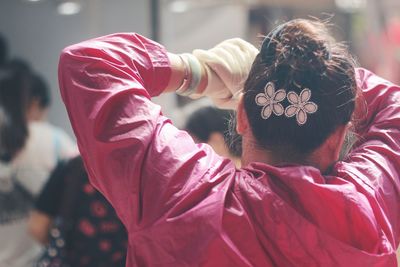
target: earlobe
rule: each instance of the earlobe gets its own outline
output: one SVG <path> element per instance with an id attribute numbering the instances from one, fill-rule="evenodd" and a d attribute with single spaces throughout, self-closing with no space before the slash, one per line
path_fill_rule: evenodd
<path id="1" fill-rule="evenodd" d="M 247 131 L 248 127 L 248 121 L 246 113 L 244 107 L 244 105 L 243 94 L 240 98 L 237 108 L 237 115 L 236 130 L 238 134 L 242 135 Z"/>
<path id="2" fill-rule="evenodd" d="M 338 127 L 325 141 L 322 145 L 313 152 L 309 159 L 311 165 L 319 168 L 323 172 L 327 171 L 333 164 L 339 160 L 341 150 L 345 137 L 347 131 L 349 126 L 348 125 L 344 125 Z"/>
<path id="3" fill-rule="evenodd" d="M 330 150 L 334 152 L 334 156 L 333 156 L 336 162 L 339 159 L 343 144 L 344 144 L 346 134 L 350 126 L 350 124 L 345 124 L 347 125 L 339 126 L 336 130 L 328 139 Z"/>

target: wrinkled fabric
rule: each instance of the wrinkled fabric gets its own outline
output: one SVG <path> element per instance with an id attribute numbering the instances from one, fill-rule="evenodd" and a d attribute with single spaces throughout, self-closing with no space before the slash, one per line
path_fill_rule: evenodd
<path id="1" fill-rule="evenodd" d="M 128 266 L 308 266 L 396 267 L 395 250 L 399 243 L 400 208 L 399 179 L 400 157 L 400 88 L 363 69 L 357 69 L 357 79 L 369 109 L 357 129 L 360 139 L 345 161 L 338 162 L 329 176 L 323 176 L 318 169 L 307 166 L 294 166 L 276 167 L 256 162 L 238 170 L 230 160 L 218 156 L 207 144 L 195 144 L 187 133 L 176 128 L 162 114 L 159 106 L 151 102 L 150 97 L 160 94 L 168 83 L 171 71 L 166 51 L 162 46 L 137 34 L 121 33 L 90 40 L 67 48 L 60 54 L 59 79 L 62 95 L 92 183 L 110 200 L 129 232 Z"/>

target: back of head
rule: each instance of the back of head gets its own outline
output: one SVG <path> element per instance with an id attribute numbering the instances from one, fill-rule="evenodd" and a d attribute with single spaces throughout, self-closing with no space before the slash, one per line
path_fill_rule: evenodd
<path id="1" fill-rule="evenodd" d="M 12 58 L 6 62 L 7 67 L 11 68 L 20 73 L 24 73 L 24 75 L 29 75 L 32 73 L 32 69 L 30 64 L 25 60 L 20 58 Z"/>
<path id="2" fill-rule="evenodd" d="M 201 142 L 208 143 L 208 142 L 212 133 L 219 133 L 224 137 L 225 143 L 229 149 L 229 153 L 234 156 L 240 156 L 240 150 L 234 145 L 232 145 L 229 139 L 230 137 L 230 121 L 234 114 L 231 111 L 218 109 L 210 106 L 211 107 L 204 107 L 199 109 L 190 115 L 187 121 L 185 129 L 197 139 Z"/>
<path id="3" fill-rule="evenodd" d="M 35 73 L 30 64 L 26 61 L 22 59 L 18 58 L 13 58 L 7 62 L 7 65 L 16 70 L 24 74 L 27 78 L 27 82 L 30 89 L 30 103 L 31 108 L 30 112 L 35 114 L 28 118 L 30 119 L 38 117 L 42 114 L 45 109 L 49 107 L 51 103 L 51 98 L 50 91 L 48 85 L 41 75 Z"/>
<path id="4" fill-rule="evenodd" d="M 12 160 L 18 152 L 24 145 L 28 135 L 28 131 L 26 117 L 26 112 L 29 101 L 29 90 L 27 73 L 11 65 L 6 64 L 0 68 L 0 160 L 5 162 Z"/>
<path id="5" fill-rule="evenodd" d="M 256 58 L 245 85 L 244 104 L 247 116 L 254 136 L 260 146 L 273 152 L 279 157 L 284 157 L 290 155 L 304 156 L 319 147 L 338 126 L 347 124 L 350 120 L 355 107 L 356 86 L 355 73 L 355 63 L 344 46 L 336 42 L 329 34 L 325 24 L 319 21 L 296 19 L 279 26 L 264 39 L 260 52 Z"/>
<path id="6" fill-rule="evenodd" d="M 213 107 L 204 107 L 197 110 L 189 116 L 186 125 L 186 130 L 196 137 L 200 142 L 207 142 L 209 138 L 211 133 L 216 132 L 223 134 L 225 134 L 227 127 L 227 123 L 229 119 L 230 115 L 229 111 L 225 110 L 221 110 Z"/>
<path id="7" fill-rule="evenodd" d="M 31 85 L 31 94 L 32 100 L 37 100 L 38 104 L 41 109 L 45 109 L 49 107 L 50 105 L 51 96 L 50 95 L 50 91 L 46 82 L 43 78 L 43 77 L 37 74 L 33 74 L 32 76 Z"/>

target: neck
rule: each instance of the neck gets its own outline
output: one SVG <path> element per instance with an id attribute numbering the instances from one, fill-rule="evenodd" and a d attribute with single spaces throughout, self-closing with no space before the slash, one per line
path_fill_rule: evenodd
<path id="1" fill-rule="evenodd" d="M 321 164 L 320 160 L 320 154 L 316 155 L 312 152 L 311 155 L 300 155 L 293 153 L 287 152 L 283 153 L 279 153 L 265 149 L 261 148 L 254 139 L 250 138 L 243 138 L 243 147 L 242 162 L 242 166 L 245 166 L 253 162 L 260 162 L 268 164 L 273 166 L 294 165 L 312 166 L 323 171 L 327 168 Z"/>
<path id="2" fill-rule="evenodd" d="M 247 138 L 243 137 L 242 142 L 242 161 L 240 165 L 245 166 L 253 162 L 260 162 L 268 164 L 273 165 L 273 160 L 270 154 L 272 154 L 264 149 L 260 149 L 259 145 L 251 138 Z"/>
<path id="3" fill-rule="evenodd" d="M 28 121 L 45 121 L 47 117 L 47 110 L 39 109 L 30 109 L 27 115 Z"/>

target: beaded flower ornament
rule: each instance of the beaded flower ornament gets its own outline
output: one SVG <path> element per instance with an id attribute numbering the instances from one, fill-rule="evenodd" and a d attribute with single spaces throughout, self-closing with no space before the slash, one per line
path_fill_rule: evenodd
<path id="1" fill-rule="evenodd" d="M 285 115 L 288 118 L 296 116 L 297 125 L 301 126 L 307 122 L 307 114 L 315 113 L 318 109 L 318 105 L 311 101 L 309 101 L 311 98 L 311 89 L 305 88 L 301 91 L 299 95 L 295 92 L 291 91 L 286 94 L 286 90 L 282 89 L 275 91 L 275 86 L 273 82 L 268 82 L 264 88 L 264 93 L 260 93 L 256 95 L 255 100 L 256 104 L 263 107 L 261 111 L 261 117 L 264 119 L 268 119 L 273 113 L 277 116 Z M 286 97 L 290 105 L 284 108 L 281 103 Z"/>
<path id="2" fill-rule="evenodd" d="M 311 97 L 311 92 L 312 91 L 307 88 L 306 88 L 301 91 L 300 95 L 298 95 L 294 92 L 292 91 L 288 93 L 287 94 L 287 98 L 291 105 L 287 106 L 285 110 L 285 116 L 287 117 L 291 117 L 295 115 L 296 115 L 296 120 L 299 125 L 303 125 L 306 123 L 307 119 L 307 113 L 311 114 L 316 112 L 318 109 L 318 105 L 313 102 L 309 101 Z"/>
<path id="3" fill-rule="evenodd" d="M 275 87 L 274 83 L 270 82 L 265 86 L 264 91 L 264 93 L 260 93 L 256 95 L 255 100 L 258 106 L 263 106 L 261 113 L 262 118 L 264 119 L 268 119 L 271 115 L 273 113 L 277 116 L 284 114 L 284 110 L 283 105 L 279 103 L 284 100 L 286 96 L 286 93 L 284 89 L 281 89 L 275 92 Z"/>

